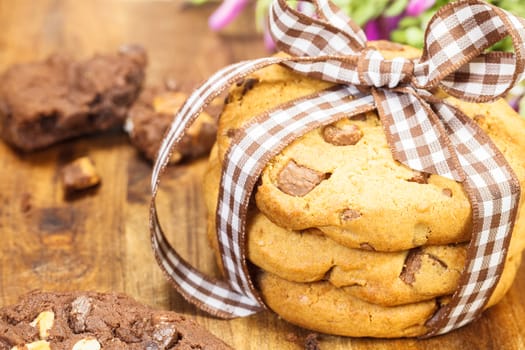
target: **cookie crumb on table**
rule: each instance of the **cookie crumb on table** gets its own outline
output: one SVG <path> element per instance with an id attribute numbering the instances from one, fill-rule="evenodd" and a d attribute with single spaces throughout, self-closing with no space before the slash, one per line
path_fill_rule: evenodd
<path id="1" fill-rule="evenodd" d="M 32 197 L 31 193 L 27 192 L 23 192 L 20 197 L 20 211 L 21 209 L 22 213 L 26 213 L 30 211 L 32 207 L 32 205 L 31 200 L 32 202 Z"/>
<path id="2" fill-rule="evenodd" d="M 319 345 L 318 338 L 320 336 L 316 333 L 312 333 L 308 334 L 305 340 L 305 350 L 319 350 L 321 349 Z"/>

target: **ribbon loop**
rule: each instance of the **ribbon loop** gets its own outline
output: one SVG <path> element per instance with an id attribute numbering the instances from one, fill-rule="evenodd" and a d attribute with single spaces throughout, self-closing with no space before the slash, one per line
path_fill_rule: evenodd
<path id="1" fill-rule="evenodd" d="M 308 56 L 313 57 L 327 55 L 354 55 L 365 47 L 364 35 L 360 29 L 354 25 L 350 25 L 350 21 L 345 23 L 344 18 L 340 11 L 334 12 L 331 6 L 327 5 L 327 0 L 319 0 L 321 13 L 325 16 L 331 16 L 323 19 L 316 19 L 309 17 L 302 13 L 291 8 L 286 4 L 286 0 L 277 0 L 272 4 L 269 15 L 269 28 L 279 50 L 290 54 L 294 56 Z"/>
<path id="2" fill-rule="evenodd" d="M 440 85 L 443 89 L 453 96 L 469 101 L 486 102 L 502 97 L 517 81 L 521 80 L 525 64 L 523 56 L 525 37 L 525 21 L 503 10 L 479 0 L 462 0 L 443 6 L 429 22 L 425 36 L 425 45 L 422 58 L 415 68 L 414 86 L 427 89 Z M 511 35 L 515 49 L 515 54 L 507 53 L 484 53 L 484 51 L 508 35 Z"/>
<path id="3" fill-rule="evenodd" d="M 366 47 L 366 43 L 367 41 L 366 36 L 362 29 L 351 20 L 342 9 L 338 8 L 335 4 L 328 0 L 312 0 L 317 6 L 317 11 L 321 18 L 329 21 L 336 27 L 341 29 L 352 36 L 352 38 L 356 40 L 357 45 L 355 46 L 362 48 Z"/>

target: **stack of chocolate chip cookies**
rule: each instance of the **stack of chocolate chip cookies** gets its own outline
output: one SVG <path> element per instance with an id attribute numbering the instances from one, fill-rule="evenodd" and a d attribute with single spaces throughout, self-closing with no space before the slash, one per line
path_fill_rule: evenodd
<path id="1" fill-rule="evenodd" d="M 408 337 L 422 335 L 428 330 L 428 323 L 441 305 L 446 304 L 456 288 L 466 260 L 466 249 L 471 233 L 471 206 L 461 184 L 442 177 L 413 171 L 393 159 L 379 117 L 373 112 L 338 121 L 333 124 L 310 132 L 293 142 L 267 164 L 255 189 L 255 200 L 250 209 L 247 228 L 249 261 L 257 267 L 254 277 L 266 305 L 289 322 L 324 333 L 352 336 L 391 337 Z M 215 216 L 222 161 L 231 141 L 240 127 L 254 117 L 280 104 L 330 87 L 330 83 L 315 80 L 294 73 L 281 66 L 271 66 L 260 71 L 231 90 L 220 123 L 215 147 L 212 151 L 204 185 L 208 216 L 208 235 L 216 252 Z M 525 150 L 525 122 L 503 101 L 487 104 L 472 104 L 460 101 L 436 91 L 446 101 L 458 107 L 475 120 L 491 138 L 509 162 L 523 187 L 525 183 L 525 163 L 522 156 Z M 525 245 L 525 225 L 521 202 L 504 271 L 498 285 L 487 306 L 493 305 L 501 299 L 512 283 Z M 419 57 L 419 50 L 384 42 L 369 44 L 378 48 L 387 59 L 396 56 Z"/>

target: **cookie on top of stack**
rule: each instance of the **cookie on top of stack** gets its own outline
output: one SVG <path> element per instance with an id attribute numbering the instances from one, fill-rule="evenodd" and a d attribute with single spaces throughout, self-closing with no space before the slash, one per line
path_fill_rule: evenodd
<path id="1" fill-rule="evenodd" d="M 303 327 L 326 333 L 351 336 L 392 337 L 408 337 L 422 335 L 428 331 L 427 322 L 456 289 L 466 258 L 466 248 L 471 230 L 471 207 L 461 184 L 437 175 L 415 172 L 393 159 L 377 113 L 372 112 L 343 120 L 312 131 L 294 141 L 267 164 L 255 189 L 254 205 L 250 208 L 247 226 L 248 258 L 257 268 L 254 277 L 265 303 L 284 319 Z M 215 230 L 215 215 L 222 160 L 237 130 L 252 118 L 282 103 L 328 88 L 332 84 L 301 76 L 281 66 L 271 66 L 257 72 L 230 91 L 226 106 L 220 119 L 216 145 L 212 151 L 204 186 L 208 215 L 208 234 L 214 250 L 218 254 Z M 507 159 L 523 186 L 525 182 L 525 165 L 521 159 L 525 146 L 520 135 L 525 134 L 525 123 L 503 100 L 488 105 L 463 102 L 435 91 L 448 102 L 462 110 L 482 127 Z M 525 228 L 520 206 L 503 274 L 500 281 L 486 307 L 493 305 L 501 299 L 511 285 L 521 261 L 521 253 L 525 246 Z M 369 46 L 374 46 L 388 59 L 398 56 L 413 58 L 420 56 L 419 50 L 386 42 L 371 42 Z"/>

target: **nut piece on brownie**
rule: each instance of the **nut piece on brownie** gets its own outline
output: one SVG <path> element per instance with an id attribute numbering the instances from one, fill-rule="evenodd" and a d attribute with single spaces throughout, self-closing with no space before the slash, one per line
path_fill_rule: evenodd
<path id="1" fill-rule="evenodd" d="M 146 88 L 130 111 L 126 121 L 125 130 L 129 134 L 131 143 L 149 160 L 154 162 L 164 134 L 172 121 L 174 115 L 182 105 L 188 96 L 184 92 L 168 91 L 157 88 Z M 174 164 L 184 159 L 189 159 L 198 157 L 208 153 L 216 139 L 217 125 L 216 119 L 203 111 L 197 118 L 195 122 L 186 132 L 182 140 L 172 153 L 169 163 Z"/>
<path id="2" fill-rule="evenodd" d="M 66 139 L 120 127 L 124 122 L 128 109 L 137 97 L 144 79 L 144 70 L 147 60 L 145 51 L 137 46 L 125 46 L 116 54 L 96 55 L 86 61 L 76 61 L 57 55 L 52 56 L 44 61 L 13 65 L 0 76 L 0 135 L 6 142 L 23 151 L 31 151 L 43 148 Z"/>
<path id="3" fill-rule="evenodd" d="M 175 312 L 155 310 L 139 303 L 126 295 L 110 293 L 78 292 L 55 293 L 49 292 L 32 292 L 21 299 L 18 304 L 0 308 L 0 350 L 112 350 L 141 349 L 152 350 L 175 349 L 204 349 L 223 350 L 232 348 L 194 322 Z M 46 331 L 45 341 L 33 319 L 53 309 L 54 321 Z"/>

